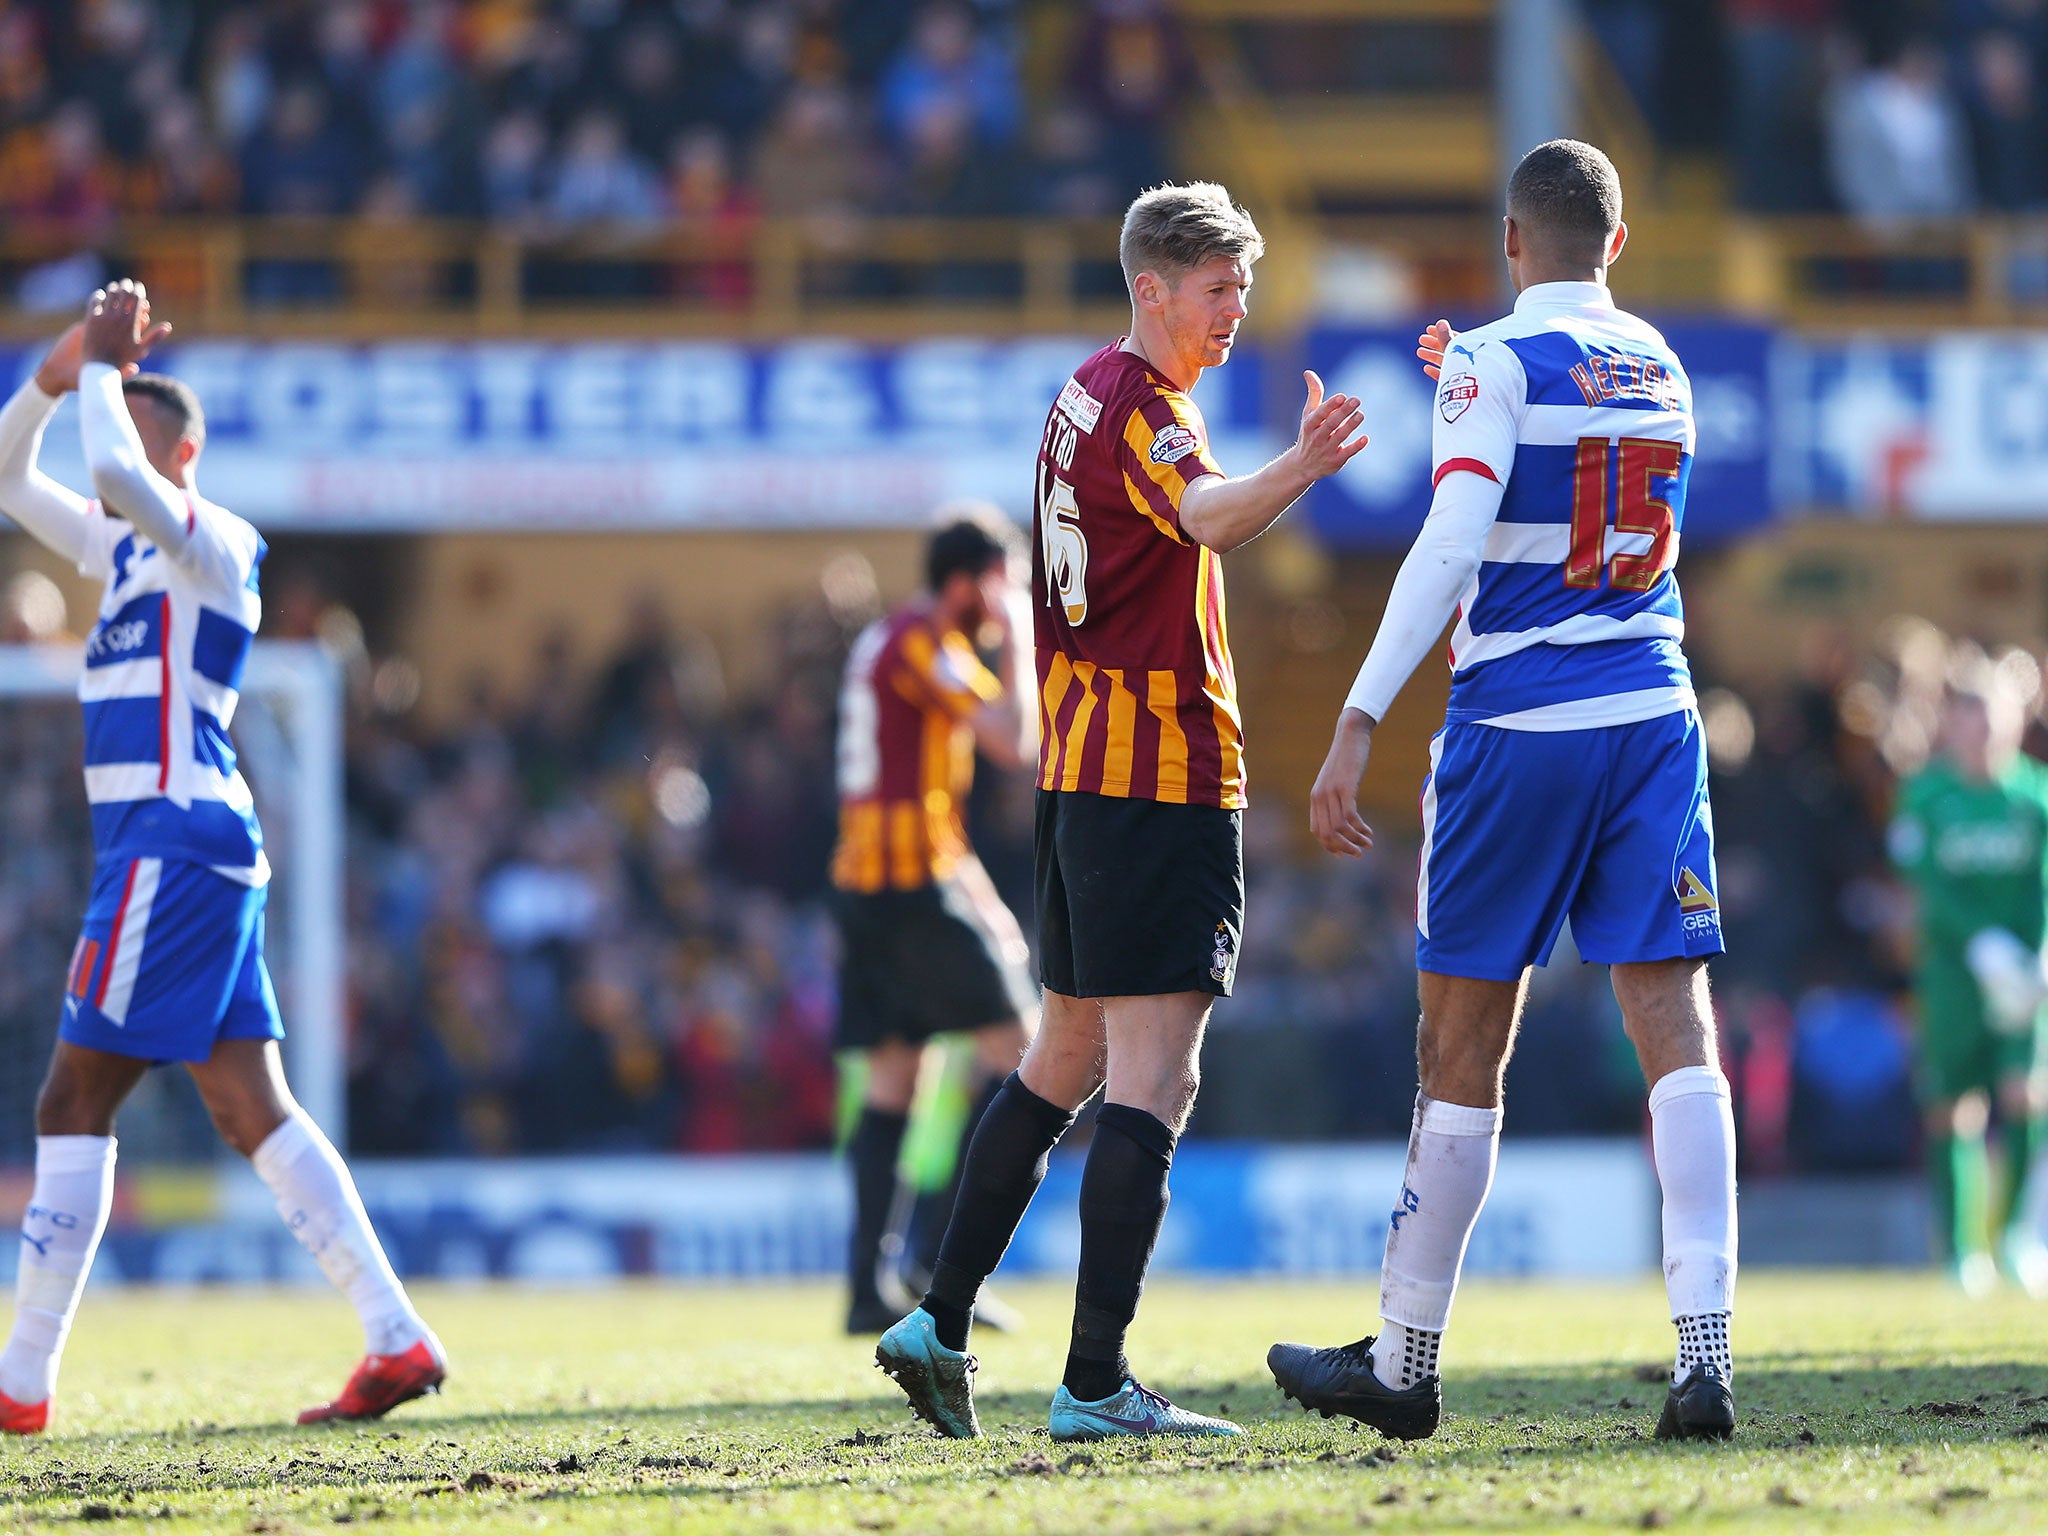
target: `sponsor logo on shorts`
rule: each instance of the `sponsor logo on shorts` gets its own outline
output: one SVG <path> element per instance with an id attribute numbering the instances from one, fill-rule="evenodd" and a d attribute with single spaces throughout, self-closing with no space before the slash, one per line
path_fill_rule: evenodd
<path id="1" fill-rule="evenodd" d="M 1220 983 L 1226 983 L 1230 980 L 1235 964 L 1234 940 L 1227 925 L 1219 922 L 1216 926 L 1210 971 L 1211 978 Z"/>
<path id="2" fill-rule="evenodd" d="M 1104 406 L 1071 376 L 1058 398 L 1057 407 L 1082 433 L 1092 433 Z"/>
<path id="3" fill-rule="evenodd" d="M 1157 431 L 1148 451 L 1148 456 L 1153 463 L 1163 465 L 1174 463 L 1199 449 L 1199 442 L 1191 427 L 1176 422 Z"/>
<path id="4" fill-rule="evenodd" d="M 1473 373 L 1460 372 L 1444 380 L 1439 393 L 1439 409 L 1446 423 L 1453 423 L 1468 410 L 1479 394 L 1479 381 Z"/>
<path id="5" fill-rule="evenodd" d="M 1717 910 L 1717 903 L 1713 894 L 1689 868 L 1682 867 L 1676 889 L 1677 898 L 1682 913 L 1691 914 L 1712 913 Z"/>

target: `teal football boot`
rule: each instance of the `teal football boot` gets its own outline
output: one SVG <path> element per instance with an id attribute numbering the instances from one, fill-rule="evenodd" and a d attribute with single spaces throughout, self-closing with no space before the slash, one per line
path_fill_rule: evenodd
<path id="1" fill-rule="evenodd" d="M 913 1412 L 948 1438 L 980 1438 L 981 1432 L 973 1402 L 973 1379 L 979 1363 L 972 1354 L 947 1349 L 937 1338 L 933 1318 L 921 1308 L 910 1313 L 883 1333 L 876 1350 L 876 1365 L 905 1392 Z"/>
<path id="2" fill-rule="evenodd" d="M 1244 1428 L 1227 1420 L 1205 1416 L 1177 1406 L 1163 1396 L 1127 1377 L 1120 1391 L 1096 1402 L 1080 1402 L 1062 1384 L 1052 1400 L 1048 1426 L 1052 1440 L 1063 1443 L 1095 1441 L 1118 1436 L 1242 1436 Z"/>

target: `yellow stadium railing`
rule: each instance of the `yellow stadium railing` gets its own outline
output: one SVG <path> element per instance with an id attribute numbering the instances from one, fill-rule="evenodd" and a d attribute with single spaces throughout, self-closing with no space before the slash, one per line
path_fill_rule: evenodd
<path id="1" fill-rule="evenodd" d="M 0 291 L 12 292 L 31 269 L 93 250 L 109 273 L 144 278 L 164 311 L 190 330 L 347 336 L 502 334 L 617 336 L 651 333 L 781 336 L 817 332 L 884 337 L 948 331 L 1100 331 L 1117 327 L 1127 312 L 1115 263 L 1116 226 L 1108 221 L 867 219 L 775 221 L 729 231 L 661 227 L 539 238 L 467 223 L 221 220 L 126 223 L 86 244 L 74 234 L 15 226 L 0 230 Z M 1995 218 L 1876 231 L 1837 218 L 1750 218 L 1705 209 L 1649 207 L 1636 219 L 1616 289 L 1644 308 L 1707 310 L 1819 324 L 2005 324 L 2040 320 L 2048 308 L 2048 222 Z M 1334 247 L 1370 248 L 1407 265 L 1418 306 L 1467 312 L 1497 303 L 1501 281 L 1498 216 L 1488 213 L 1316 218 L 1292 209 L 1275 234 L 1274 283 L 1262 286 L 1261 326 L 1302 324 L 1332 297 L 1321 274 Z M 0 306 L 0 335 L 26 338 L 49 329 L 50 316 Z"/>

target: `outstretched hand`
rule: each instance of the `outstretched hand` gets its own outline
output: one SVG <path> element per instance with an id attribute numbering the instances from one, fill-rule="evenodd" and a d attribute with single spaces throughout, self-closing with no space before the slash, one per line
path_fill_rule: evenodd
<path id="1" fill-rule="evenodd" d="M 143 283 L 124 278 L 93 294 L 81 330 L 81 362 L 96 362 L 117 366 L 125 376 L 136 372 L 142 359 L 173 330 L 168 322 L 152 322 L 149 301 Z"/>
<path id="2" fill-rule="evenodd" d="M 1352 437 L 1364 420 L 1358 398 L 1340 394 L 1325 397 L 1322 380 L 1313 370 L 1303 373 L 1308 392 L 1295 449 L 1310 479 L 1320 479 L 1341 470 L 1369 441 L 1364 435 Z"/>
<path id="3" fill-rule="evenodd" d="M 1311 833 L 1329 853 L 1360 858 L 1373 844 L 1373 833 L 1361 814 L 1356 797 L 1370 758 L 1373 727 L 1365 713 L 1350 707 L 1341 712 L 1335 736 L 1313 786 L 1310 798 Z"/>
<path id="4" fill-rule="evenodd" d="M 1439 379 L 1444 356 L 1457 334 L 1446 320 L 1440 319 L 1424 329 L 1417 339 L 1416 357 L 1423 363 L 1425 375 L 1433 381 Z"/>

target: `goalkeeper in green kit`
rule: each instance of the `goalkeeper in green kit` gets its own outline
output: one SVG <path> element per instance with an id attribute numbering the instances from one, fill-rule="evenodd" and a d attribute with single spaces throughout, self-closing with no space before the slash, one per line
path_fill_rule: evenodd
<path id="1" fill-rule="evenodd" d="M 1902 785 L 1890 838 L 1892 857 L 1917 896 L 1917 985 L 1922 1094 L 1927 1114 L 1927 1154 L 1939 1238 L 1958 1284 L 1981 1296 L 2003 1275 L 2035 1297 L 2048 1296 L 2048 1253 L 2028 1217 L 2027 1186 L 2042 1140 L 2048 1097 L 2048 976 L 2042 951 L 2048 919 L 2048 768 L 2018 750 L 2029 699 L 2018 677 L 1971 647 L 1953 663 L 1943 705 L 1941 754 Z M 2002 1199 L 1993 1200 L 1986 1134 L 1995 1123 L 2003 1152 Z"/>

